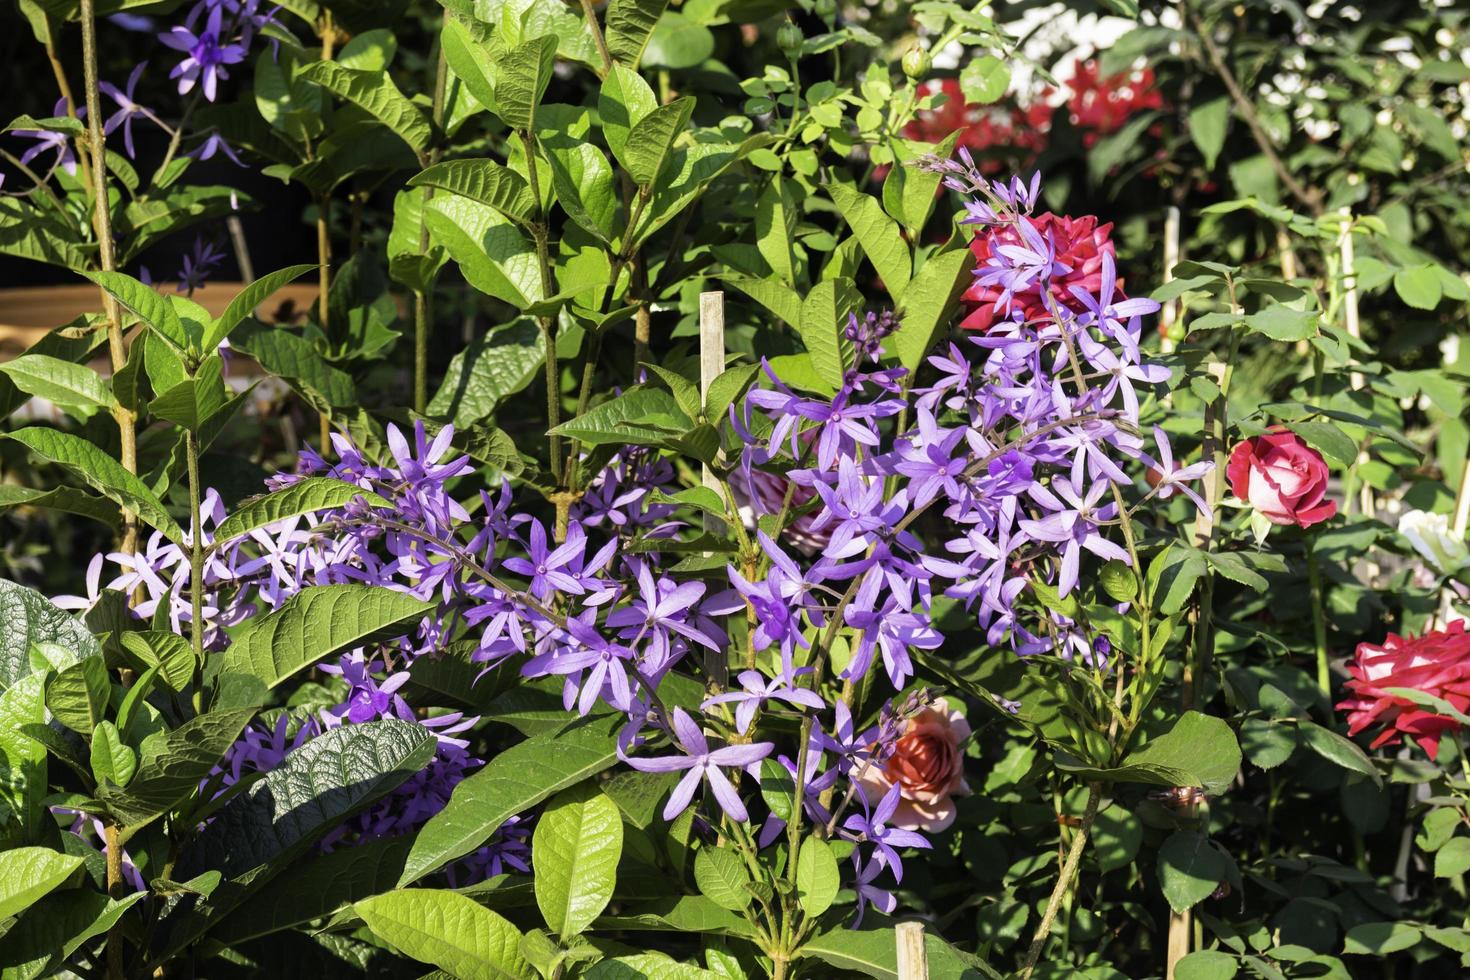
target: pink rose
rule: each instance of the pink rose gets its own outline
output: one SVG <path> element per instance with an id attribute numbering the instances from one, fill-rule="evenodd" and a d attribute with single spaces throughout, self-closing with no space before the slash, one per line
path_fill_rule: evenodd
<path id="1" fill-rule="evenodd" d="M 940 699 L 911 718 L 882 769 L 870 766 L 860 779 L 860 786 L 869 804 L 876 804 L 896 782 L 900 787 L 900 802 L 889 825 L 906 830 L 941 831 L 953 823 L 957 811 L 952 795 L 966 795 L 971 791 L 964 778 L 961 744 L 972 732 L 961 711 L 950 709 L 946 700 Z"/>
<path id="2" fill-rule="evenodd" d="M 1273 524 L 1307 527 L 1330 518 L 1337 512 L 1337 502 L 1325 499 L 1329 472 L 1323 457 L 1294 433 L 1279 429 L 1241 442 L 1232 450 L 1227 466 L 1227 473 L 1234 496 L 1247 501 Z"/>
<path id="3" fill-rule="evenodd" d="M 1403 637 L 1390 633 L 1382 645 L 1363 643 L 1358 646 L 1354 662 L 1347 668 L 1351 678 L 1345 686 L 1350 696 L 1336 707 L 1348 713 L 1349 735 L 1355 735 L 1372 726 L 1383 726 L 1371 744 L 1375 747 L 1398 744 L 1405 734 L 1414 740 L 1434 760 L 1442 734 L 1459 729 L 1461 723 L 1401 696 L 1390 693 L 1388 688 L 1405 688 L 1441 698 L 1462 714 L 1470 709 L 1470 636 L 1461 620 L 1444 629 L 1416 637 Z"/>
<path id="4" fill-rule="evenodd" d="M 1111 223 L 1099 224 L 1096 216 L 1070 217 L 1046 213 L 1031 219 L 1036 230 L 1055 245 L 1056 260 L 1070 266 L 1070 271 L 1050 278 L 1052 300 L 1060 307 L 1081 313 L 1085 308 L 1070 289 L 1077 285 L 1095 296 L 1101 287 L 1103 254 L 1114 254 L 1114 246 L 1110 239 Z M 1011 295 L 1009 310 L 1002 304 L 1003 290 L 999 284 L 983 285 L 977 281 L 963 294 L 969 313 L 960 324 L 963 329 L 986 331 L 997 321 L 1020 310 L 1027 320 L 1043 318 L 1049 313 L 1037 281 Z M 978 268 L 983 269 L 997 246 L 1024 244 L 1018 231 L 1010 224 L 985 229 L 972 240 L 970 247 L 976 256 Z M 1122 280 L 1117 281 L 1114 301 L 1124 300 Z"/>

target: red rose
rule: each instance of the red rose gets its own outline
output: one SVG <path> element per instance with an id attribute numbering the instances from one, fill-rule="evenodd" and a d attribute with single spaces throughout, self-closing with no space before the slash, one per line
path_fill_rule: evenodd
<path id="1" fill-rule="evenodd" d="M 1388 688 L 1405 688 L 1443 699 L 1460 712 L 1470 711 L 1470 637 L 1463 621 L 1455 621 L 1445 630 L 1407 638 L 1390 633 L 1381 646 L 1365 643 L 1358 645 L 1354 663 L 1347 668 L 1352 678 L 1345 685 L 1351 696 L 1336 706 L 1348 714 L 1350 736 L 1376 725 L 1384 726 L 1371 743 L 1372 747 L 1398 744 L 1404 734 L 1414 740 L 1434 760 L 1442 734 L 1459 729 L 1460 723 L 1403 697 L 1389 693 Z"/>
<path id="2" fill-rule="evenodd" d="M 1069 266 L 1070 272 L 1050 278 L 1052 298 L 1060 306 L 1079 313 L 1085 309 L 1068 287 L 1079 286 L 1095 295 L 1101 287 L 1103 254 L 1114 254 L 1114 246 L 1109 237 L 1113 223 L 1099 224 L 1096 216 L 1070 217 L 1046 213 L 1031 220 L 1037 231 L 1054 242 L 1057 260 Z M 1012 294 L 1009 311 L 1003 306 L 997 309 L 1004 290 L 997 284 L 983 285 L 977 281 L 964 293 L 964 300 L 973 307 L 960 325 L 965 329 L 985 331 L 996 321 L 1021 311 L 1028 320 L 1045 317 L 1049 312 L 1041 296 L 1039 283 L 1033 283 L 1025 290 Z M 970 246 L 982 268 L 998 246 L 1024 244 L 1013 225 L 987 227 L 973 239 Z M 1115 291 L 1115 300 L 1124 300 L 1121 278 Z"/>
<path id="3" fill-rule="evenodd" d="M 1242 441 L 1232 451 L 1226 468 L 1233 495 L 1250 504 L 1273 524 L 1307 527 L 1330 518 L 1337 512 L 1336 501 L 1324 499 L 1330 472 L 1322 456 L 1291 431 L 1273 430 L 1267 434 Z"/>

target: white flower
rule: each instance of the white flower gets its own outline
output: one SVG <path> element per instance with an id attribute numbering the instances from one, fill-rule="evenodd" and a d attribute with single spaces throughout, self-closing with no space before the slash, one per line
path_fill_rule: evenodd
<path id="1" fill-rule="evenodd" d="M 1399 519 L 1398 530 L 1422 557 L 1442 575 L 1453 575 L 1470 564 L 1470 552 L 1465 542 L 1452 535 L 1446 515 L 1417 510 L 1406 511 Z"/>

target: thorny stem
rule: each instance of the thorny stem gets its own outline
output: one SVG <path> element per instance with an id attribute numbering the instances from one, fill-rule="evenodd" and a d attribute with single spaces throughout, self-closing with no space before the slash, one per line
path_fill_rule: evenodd
<path id="1" fill-rule="evenodd" d="M 103 131 L 98 72 L 95 8 L 95 0 L 81 0 L 80 16 L 82 29 L 84 76 L 89 148 L 91 152 L 94 203 L 93 222 L 99 247 L 98 258 L 100 268 L 108 273 L 116 269 L 105 161 L 105 135 Z M 103 295 L 111 369 L 114 375 L 124 368 L 127 358 L 123 340 L 121 310 L 112 295 L 104 290 Z M 112 410 L 120 433 L 120 464 L 130 473 L 137 473 L 135 417 L 132 411 L 120 406 Z M 125 507 L 122 512 L 123 521 L 122 550 L 129 553 L 136 551 L 138 531 L 137 516 Z"/>

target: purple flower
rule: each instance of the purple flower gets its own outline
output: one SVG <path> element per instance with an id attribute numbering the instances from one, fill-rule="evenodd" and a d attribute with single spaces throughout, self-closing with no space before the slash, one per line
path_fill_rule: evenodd
<path id="1" fill-rule="evenodd" d="M 898 804 L 902 787 L 895 782 L 869 814 L 853 814 L 843 824 L 845 832 L 854 840 L 873 844 L 875 851 L 875 859 L 892 870 L 896 882 L 902 880 L 902 862 L 897 852 L 897 847 L 930 848 L 930 843 L 921 833 L 887 826 L 887 821 L 892 818 Z"/>
<path id="2" fill-rule="evenodd" d="M 819 711 L 826 707 L 826 703 L 815 691 L 794 686 L 794 678 L 786 676 L 768 679 L 757 670 L 745 670 L 737 676 L 743 690 L 716 695 L 706 700 L 701 706 L 707 710 L 713 704 L 736 703 L 737 730 L 743 735 L 748 731 L 757 711 L 767 702 L 773 700 L 784 701 L 795 706 L 805 706 Z M 794 673 L 810 673 L 811 668 L 802 668 Z"/>
<path id="3" fill-rule="evenodd" d="M 134 118 L 140 116 L 158 122 L 156 117 L 152 111 L 134 101 L 134 93 L 137 83 L 148 64 L 144 61 L 135 66 L 128 79 L 125 90 L 120 90 L 115 86 L 105 81 L 99 82 L 99 89 L 113 100 L 120 108 L 105 121 L 104 132 L 110 134 L 121 125 L 123 129 L 125 150 L 129 158 L 135 158 L 132 126 Z"/>
<path id="4" fill-rule="evenodd" d="M 69 174 L 75 174 L 77 163 L 68 134 L 51 130 L 34 130 L 18 129 L 12 131 L 12 135 L 30 138 L 36 141 L 34 145 L 25 151 L 18 160 L 23 167 L 46 151 L 55 151 L 56 157 L 52 167 L 59 166 Z M 58 100 L 53 108 L 53 117 L 64 117 L 68 111 L 68 101 L 63 98 Z M 78 108 L 77 119 L 84 119 L 86 114 L 86 106 Z"/>
<path id="5" fill-rule="evenodd" d="M 663 812 L 664 820 L 671 820 L 688 807 L 694 792 L 702 780 L 707 780 L 711 791 L 723 811 L 732 819 L 741 823 L 749 822 L 749 815 L 735 788 L 722 771 L 722 767 L 740 770 L 767 757 L 775 746 L 770 743 L 727 746 L 711 751 L 700 727 L 681 708 L 675 708 L 672 723 L 674 741 L 687 755 L 649 758 L 643 757 L 629 759 L 629 764 L 642 772 L 668 772 L 688 770 L 672 792 Z"/>
<path id="6" fill-rule="evenodd" d="M 195 291 L 204 287 L 206 279 L 226 257 L 224 252 L 218 249 L 213 242 L 208 242 L 201 236 L 196 236 L 191 252 L 185 255 L 179 275 L 178 292 L 191 295 Z"/>
<path id="7" fill-rule="evenodd" d="M 1109 520 L 1115 515 L 1116 507 L 1112 503 L 1099 507 L 1099 502 L 1109 489 L 1107 483 L 1097 482 L 1083 494 L 1065 478 L 1059 477 L 1052 481 L 1050 489 L 1037 484 L 1030 489 L 1031 498 L 1051 513 L 1041 520 L 1020 520 L 1019 525 L 1032 539 L 1064 544 L 1058 586 L 1060 594 L 1066 596 L 1076 584 L 1079 572 L 1080 549 L 1085 549 L 1105 560 L 1129 561 L 1129 556 L 1123 548 L 1102 536 L 1098 529 L 1098 523 Z"/>
<path id="8" fill-rule="evenodd" d="M 856 911 L 850 926 L 853 930 L 859 928 L 867 906 L 871 905 L 884 914 L 891 914 L 898 904 L 892 893 L 873 884 L 886 867 L 876 856 L 865 864 L 861 861 L 859 849 L 855 849 L 852 856 L 855 874 L 854 889 L 856 896 Z"/>
<path id="9" fill-rule="evenodd" d="M 229 78 L 224 66 L 241 62 L 245 56 L 245 48 L 237 44 L 220 44 L 223 6 L 214 6 L 210 11 L 205 29 L 197 35 L 187 27 L 177 26 L 157 36 L 165 46 L 185 53 L 187 57 L 170 72 L 169 78 L 179 78 L 178 92 L 185 95 L 202 79 L 202 90 L 205 98 L 212 102 L 216 97 L 218 79 Z"/>
<path id="10" fill-rule="evenodd" d="M 212 158 L 218 151 L 239 166 L 245 166 L 235 152 L 218 132 L 212 130 L 201 144 L 185 155 L 191 158 L 199 160 L 207 160 Z"/>

